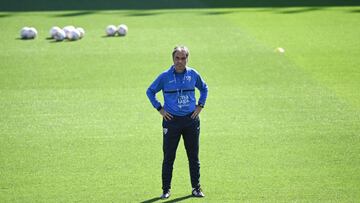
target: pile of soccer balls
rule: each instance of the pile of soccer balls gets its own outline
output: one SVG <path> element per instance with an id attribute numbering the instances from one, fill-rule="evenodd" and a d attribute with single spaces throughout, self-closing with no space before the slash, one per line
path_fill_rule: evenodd
<path id="1" fill-rule="evenodd" d="M 56 26 L 55 26 L 50 29 L 50 38 L 51 38 L 57 41 L 62 41 L 65 39 L 72 41 L 78 40 L 84 37 L 85 33 L 84 29 L 80 27 L 76 27 L 69 25 L 71 26 L 66 26 L 62 29 Z"/>
<path id="2" fill-rule="evenodd" d="M 83 28 L 79 27 L 75 27 L 71 25 L 61 28 L 57 26 L 52 27 L 50 30 L 50 38 L 55 40 L 58 41 L 62 41 L 66 39 L 71 41 L 75 41 L 83 38 L 85 34 L 85 30 Z M 111 25 L 107 26 L 105 31 L 107 36 L 126 36 L 126 35 L 128 31 L 128 27 L 124 24 L 122 24 L 117 27 L 113 25 Z M 32 27 L 23 27 L 20 32 L 20 35 L 21 39 L 34 39 L 37 37 L 38 33 L 36 29 Z"/>
<path id="3" fill-rule="evenodd" d="M 117 27 L 113 25 L 108 25 L 106 28 L 106 32 L 107 36 L 115 36 L 117 34 L 120 36 L 125 36 L 127 34 L 128 28 L 125 24 L 122 24 Z"/>

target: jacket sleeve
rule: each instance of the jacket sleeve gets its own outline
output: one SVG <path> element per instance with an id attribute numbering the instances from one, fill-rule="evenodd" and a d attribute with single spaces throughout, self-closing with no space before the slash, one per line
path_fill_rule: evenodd
<path id="1" fill-rule="evenodd" d="M 160 102 L 157 100 L 156 95 L 159 91 L 163 89 L 163 74 L 160 74 L 153 82 L 148 88 L 146 92 L 147 96 L 154 108 L 158 109 L 158 110 L 162 107 Z"/>
<path id="2" fill-rule="evenodd" d="M 203 80 L 199 74 L 198 73 L 196 83 L 195 85 L 198 90 L 199 88 L 200 93 L 200 97 L 198 101 L 198 104 L 205 105 L 207 97 L 208 91 L 208 87 L 204 80 Z"/>

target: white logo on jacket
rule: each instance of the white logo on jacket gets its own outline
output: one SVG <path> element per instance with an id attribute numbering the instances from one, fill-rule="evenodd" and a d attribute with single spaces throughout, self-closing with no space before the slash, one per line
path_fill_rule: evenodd
<path id="1" fill-rule="evenodd" d="M 178 97 L 178 104 L 184 106 L 184 105 L 188 105 L 190 103 L 189 98 L 189 96 L 187 95 L 182 95 Z"/>

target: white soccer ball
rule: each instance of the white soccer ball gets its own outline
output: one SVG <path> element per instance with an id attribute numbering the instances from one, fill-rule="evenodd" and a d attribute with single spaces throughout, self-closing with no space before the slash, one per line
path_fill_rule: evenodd
<path id="1" fill-rule="evenodd" d="M 275 52 L 283 54 L 285 51 L 285 49 L 280 47 L 277 47 L 275 50 Z"/>
<path id="2" fill-rule="evenodd" d="M 28 33 L 30 28 L 28 27 L 23 27 L 20 32 L 20 35 L 21 39 L 27 39 L 28 37 Z"/>
<path id="3" fill-rule="evenodd" d="M 36 29 L 34 27 L 30 27 L 27 33 L 27 39 L 32 39 L 36 38 L 38 33 Z"/>
<path id="4" fill-rule="evenodd" d="M 63 29 L 63 30 L 65 33 L 67 39 L 69 34 L 73 29 L 74 31 L 75 27 L 71 25 L 67 26 L 66 25 Z"/>
<path id="5" fill-rule="evenodd" d="M 23 39 L 34 39 L 37 35 L 38 34 L 37 30 L 33 27 L 23 27 L 20 32 L 20 37 Z"/>
<path id="6" fill-rule="evenodd" d="M 72 41 L 74 41 L 80 39 L 80 34 L 81 36 L 80 32 L 76 29 L 71 30 L 68 34 L 67 37 L 67 38 Z"/>
<path id="7" fill-rule="evenodd" d="M 120 36 L 126 36 L 126 35 L 128 31 L 128 27 L 124 24 L 122 24 L 118 26 L 118 30 L 117 31 Z"/>
<path id="8" fill-rule="evenodd" d="M 78 30 L 80 34 L 80 39 L 83 38 L 85 34 L 85 30 L 83 28 L 79 27 L 77 27 L 76 30 Z"/>
<path id="9" fill-rule="evenodd" d="M 58 32 L 60 32 L 58 31 L 62 29 L 56 26 L 53 26 L 50 30 L 49 32 L 50 36 L 50 38 L 54 38 L 54 35 Z"/>
<path id="10" fill-rule="evenodd" d="M 112 25 L 108 25 L 106 28 L 106 32 L 107 36 L 114 36 L 116 34 L 117 30 L 116 26 Z"/>
<path id="11" fill-rule="evenodd" d="M 61 29 L 60 29 L 54 34 L 53 38 L 57 41 L 63 41 L 66 37 L 66 36 L 65 32 Z"/>

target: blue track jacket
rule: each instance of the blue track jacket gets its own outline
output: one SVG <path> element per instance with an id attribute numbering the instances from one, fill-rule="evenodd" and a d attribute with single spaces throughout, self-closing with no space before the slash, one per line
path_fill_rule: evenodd
<path id="1" fill-rule="evenodd" d="M 175 67 L 171 66 L 170 68 L 159 75 L 146 91 L 148 97 L 154 108 L 160 110 L 161 104 L 156 98 L 156 94 L 161 90 L 163 91 L 164 103 L 163 109 L 173 115 L 180 116 L 184 116 L 189 114 L 195 110 L 196 106 L 195 87 L 200 91 L 200 97 L 197 104 L 205 105 L 206 100 L 208 91 L 207 85 L 196 70 L 187 66 L 183 73 L 175 73 Z"/>

